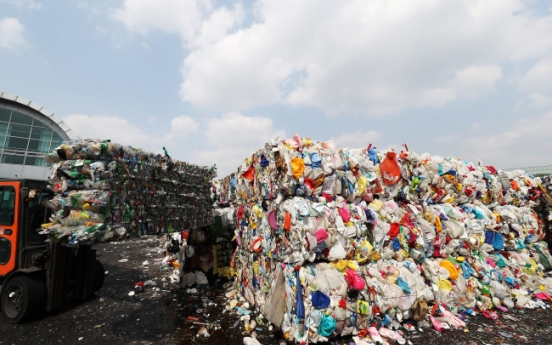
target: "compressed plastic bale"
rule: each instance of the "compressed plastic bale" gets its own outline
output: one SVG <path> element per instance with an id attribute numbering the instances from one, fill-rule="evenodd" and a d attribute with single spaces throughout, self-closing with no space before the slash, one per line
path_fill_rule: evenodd
<path id="1" fill-rule="evenodd" d="M 383 294 L 382 298 L 386 300 L 385 304 L 388 304 L 389 306 L 394 308 L 398 306 L 402 296 L 406 294 L 405 293 L 398 285 L 389 283 L 383 289 L 382 288 Z"/>
<path id="2" fill-rule="evenodd" d="M 490 282 L 491 288 L 491 295 L 501 300 L 505 298 L 506 296 L 506 288 L 499 282 L 494 280 Z"/>
<path id="3" fill-rule="evenodd" d="M 420 202 L 423 198 L 432 197 L 432 202 L 451 202 L 451 205 L 436 205 L 419 211 L 421 215 L 429 214 L 425 221 L 441 233 L 431 241 L 431 229 L 426 229 L 418 222 L 412 225 L 400 224 L 409 231 L 401 229 L 397 235 L 398 247 L 395 251 L 383 245 L 392 223 L 400 221 L 406 212 L 417 213 L 412 209 L 391 209 L 384 207 L 389 200 L 379 201 L 369 200 L 370 206 L 359 206 L 369 208 L 362 213 L 366 218 L 354 216 L 361 222 L 353 222 L 355 228 L 345 222 L 335 227 L 331 224 L 342 205 L 336 206 L 331 202 L 340 196 L 348 202 L 364 200 L 362 188 L 356 188 L 359 183 L 359 176 L 352 177 L 348 169 L 355 168 L 361 170 L 368 166 L 363 164 L 363 157 L 355 157 L 343 160 L 343 167 L 346 171 L 335 171 L 336 180 L 334 193 L 340 195 L 328 195 L 332 182 L 328 182 L 322 195 L 322 186 L 327 176 L 320 177 L 335 167 L 329 164 L 322 163 L 319 171 L 313 173 L 312 178 L 319 179 L 313 186 L 313 200 L 321 200 L 328 204 L 325 216 L 330 216 L 330 224 L 324 216 L 322 223 L 317 222 L 316 230 L 323 229 L 329 236 L 323 240 L 323 246 L 319 247 L 318 238 L 315 250 L 323 251 L 326 245 L 330 250 L 337 241 L 347 251 L 357 239 L 346 235 L 355 233 L 363 237 L 362 222 L 371 221 L 367 234 L 374 239 L 371 259 L 378 261 L 380 257 L 404 260 L 410 256 L 420 261 L 432 253 L 437 256 L 460 254 L 471 258 L 471 250 L 479 251 L 485 257 L 494 258 L 493 254 L 494 248 L 489 244 L 484 244 L 479 234 L 486 228 L 492 228 L 506 235 L 504 249 L 522 250 L 520 243 L 524 244 L 525 234 L 529 234 L 527 243 L 536 242 L 540 234 L 539 229 L 534 226 L 533 222 L 525 217 L 524 211 L 516 211 L 522 216 L 516 216 L 516 220 L 508 219 L 507 224 L 497 211 L 484 205 L 491 205 L 500 198 L 504 201 L 509 195 L 500 195 L 501 191 L 497 186 L 498 181 L 492 168 L 471 165 L 467 166 L 459 160 L 446 160 L 436 157 L 435 162 L 428 165 L 434 170 L 427 172 L 424 167 L 415 168 L 420 172 L 416 178 L 422 177 L 415 191 L 405 190 L 402 180 L 398 189 L 384 189 L 388 194 L 401 193 L 411 202 Z M 438 298 L 453 303 L 473 307 L 482 285 L 476 281 L 471 281 L 471 285 L 476 295 L 467 292 L 463 295 L 461 289 L 455 286 L 447 295 L 441 292 Z M 299 218 L 299 223 L 295 223 L 296 229 L 283 234 L 282 242 L 288 242 L 290 246 L 295 246 L 298 238 L 297 234 L 313 231 L 313 225 L 303 226 L 309 221 L 304 221 Z M 370 172 L 366 170 L 367 184 L 364 195 L 383 192 L 377 179 L 368 178 Z M 522 185 L 510 199 L 523 206 L 522 195 L 531 191 Z M 435 298 L 430 288 L 424 284 L 420 293 L 430 301 Z M 539 268 L 537 264 L 543 261 L 539 255 L 536 263 L 525 268 L 526 273 L 534 274 Z M 485 308 L 491 305 L 491 299 L 482 294 L 478 303 Z M 466 202 L 470 202 L 472 206 L 467 205 L 461 209 L 454 206 L 463 199 L 453 194 L 459 192 Z M 458 232 L 455 236 L 454 228 L 447 225 L 451 221 L 457 222 L 456 228 L 465 227 L 466 234 Z M 480 262 L 476 259 L 477 269 L 483 272 L 489 270 L 485 261 Z M 450 273 L 438 270 L 436 278 L 448 280 Z M 376 286 L 386 283 L 375 276 L 369 276 Z M 432 161 L 433 157 L 426 155 L 418 156 L 410 152 L 404 157 L 423 157 Z M 311 248 L 309 235 L 302 236 L 306 248 Z M 275 205 L 286 199 L 286 195 L 281 195 L 273 201 Z M 410 179 L 408 170 L 401 166 L 401 174 Z M 346 150 L 347 155 L 356 155 L 363 151 Z M 456 182 L 464 184 L 461 190 L 454 190 Z M 492 271 L 487 284 L 498 277 Z M 357 207 L 348 206 L 349 211 L 358 214 Z M 515 229 L 513 241 L 507 230 Z M 437 193 L 430 192 L 429 185 L 437 188 Z M 433 253 L 431 248 L 435 243 L 439 250 Z M 445 237 L 446 232 L 456 238 L 451 240 Z M 322 159 L 327 159 L 327 153 L 323 151 Z M 283 184 L 289 183 L 289 179 L 283 178 Z M 312 148 L 325 146 L 317 143 Z M 339 190 L 338 183 L 346 187 Z M 374 161 L 370 160 L 370 167 L 374 166 Z M 518 186 L 524 182 L 520 179 Z M 303 147 L 303 152 L 309 148 Z M 429 194 L 424 196 L 424 191 Z M 423 236 L 423 241 L 418 241 Z M 285 185 L 283 190 L 287 192 Z"/>
<path id="4" fill-rule="evenodd" d="M 450 279 L 457 280 L 458 278 L 458 271 L 454 265 L 454 264 L 447 260 L 443 260 L 438 264 L 443 268 L 444 268 L 448 271 Z"/>
<path id="5" fill-rule="evenodd" d="M 71 218 L 53 218 L 54 226 L 43 226 L 43 232 L 59 238 L 69 234 L 71 240 L 92 242 L 110 238 L 119 233 L 110 230 L 111 224 L 124 223 L 115 227 L 126 227 L 124 234 L 129 233 L 169 232 L 179 225 L 180 221 L 188 220 L 191 226 L 200 226 L 212 224 L 209 197 L 212 177 L 216 174 L 216 170 L 192 165 L 171 159 L 167 154 L 163 156 L 114 143 L 95 140 L 76 140 L 65 143 L 54 150 L 47 158 L 55 161 L 52 175 L 49 179 L 52 190 L 58 194 L 49 205 L 55 209 L 70 207 L 72 211 Z M 178 188 L 180 193 L 172 198 L 174 203 L 157 212 L 165 213 L 174 208 L 189 206 L 186 217 L 182 213 L 177 221 L 170 221 L 168 226 L 161 227 L 159 223 L 145 217 L 146 205 L 129 200 L 133 188 L 128 188 L 130 182 L 128 174 L 135 185 L 134 189 L 143 189 L 155 184 L 156 192 L 150 203 L 156 205 L 155 200 L 164 201 L 168 191 Z M 103 225 L 82 231 L 82 223 L 94 223 Z M 158 178 L 152 180 L 149 173 L 160 168 Z M 195 185 L 193 188 L 183 187 L 185 179 Z M 114 189 L 115 184 L 120 184 L 123 193 L 119 193 L 119 189 Z M 194 178 L 187 175 L 193 172 Z M 142 222 L 138 228 L 138 219 Z M 91 212 L 102 213 L 100 216 Z"/>
<path id="6" fill-rule="evenodd" d="M 318 331 L 321 336 L 327 337 L 331 335 L 334 331 L 336 328 L 336 321 L 329 315 L 323 315 L 320 323 L 318 329 Z"/>

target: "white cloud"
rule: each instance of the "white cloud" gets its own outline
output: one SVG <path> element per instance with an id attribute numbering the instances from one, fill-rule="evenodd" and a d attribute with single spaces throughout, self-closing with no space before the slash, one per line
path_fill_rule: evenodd
<path id="1" fill-rule="evenodd" d="M 190 159 L 191 155 L 206 144 L 199 135 L 199 141 L 193 134 L 200 130 L 200 123 L 188 116 L 179 116 L 170 120 L 170 128 L 165 129 L 152 125 L 158 118 L 151 118 L 144 122 L 144 128 L 134 125 L 132 121 L 115 116 L 101 115 L 90 115 L 74 114 L 63 118 L 64 122 L 72 129 L 74 136 L 82 139 L 95 138 L 104 140 L 109 139 L 113 142 L 140 148 L 144 150 L 162 154 L 165 146 L 170 156 L 176 159 L 186 161 L 195 164 L 202 164 L 211 165 L 225 159 L 225 155 L 216 155 L 217 161 L 209 160 L 209 152 L 205 151 L 205 158 L 200 160 Z M 231 150 L 232 146 L 227 148 Z"/>
<path id="2" fill-rule="evenodd" d="M 551 97 L 539 92 L 537 93 L 533 93 L 528 95 L 529 98 L 531 102 L 531 106 L 533 107 L 540 108 L 546 107 L 552 104 L 551 99 L 552 101 Z"/>
<path id="3" fill-rule="evenodd" d="M 224 38 L 228 33 L 231 30 L 243 20 L 243 11 L 242 6 L 238 3 L 234 8 L 228 9 L 224 7 L 219 8 L 212 12 L 208 18 L 202 22 L 198 35 L 194 43 L 197 46 L 202 46 L 216 42 Z"/>
<path id="4" fill-rule="evenodd" d="M 180 35 L 188 47 L 193 47 L 199 44 L 208 44 L 224 37 L 242 18 L 242 6 L 238 3 L 231 9 L 224 7 L 214 8 L 210 0 L 159 0 L 154 2 L 147 0 L 125 0 L 122 8 L 111 10 L 111 18 L 121 22 L 131 31 L 144 35 L 154 31 L 158 31 Z"/>
<path id="5" fill-rule="evenodd" d="M 163 132 L 147 131 L 134 125 L 128 120 L 113 116 L 94 116 L 74 114 L 63 119 L 76 135 L 84 139 L 91 138 L 110 139 L 115 142 L 161 153 L 162 147 L 167 147 L 171 156 L 177 159 L 184 159 L 195 164 L 210 165 L 217 164 L 219 177 L 223 177 L 236 170 L 241 163 L 256 150 L 262 148 L 264 144 L 277 136 L 284 140 L 285 134 L 283 130 L 275 129 L 271 119 L 263 117 L 250 117 L 237 113 L 229 113 L 219 117 L 208 120 L 203 130 L 199 122 L 189 116 L 180 116 L 172 119 L 170 131 Z M 200 134 L 192 137 L 193 141 L 185 141 L 190 138 L 192 133 Z"/>
<path id="6" fill-rule="evenodd" d="M 219 118 L 214 118 L 209 120 L 205 134 L 210 144 L 241 145 L 255 147 L 259 147 L 276 135 L 282 134 L 282 132 L 273 129 L 273 123 L 272 119 L 265 117 L 248 117 L 236 112 L 232 112 L 226 114 Z"/>
<path id="7" fill-rule="evenodd" d="M 181 0 L 159 0 L 154 2 L 147 0 L 125 0 L 123 8 L 113 10 L 112 17 L 124 23 L 128 29 L 146 35 L 149 31 L 158 30 L 169 33 L 177 33 L 186 39 L 190 39 L 196 36 L 199 28 L 205 16 L 205 12 L 210 10 L 211 6 L 209 1 Z"/>
<path id="8" fill-rule="evenodd" d="M 369 131 L 365 132 L 361 131 L 357 131 L 355 132 L 347 132 L 342 134 L 337 137 L 333 137 L 329 140 L 335 141 L 334 142 L 338 148 L 360 148 L 367 147 L 371 143 L 375 145 L 377 140 L 382 136 L 376 131 Z"/>
<path id="9" fill-rule="evenodd" d="M 380 115 L 418 107 L 440 107 L 452 101 L 478 97 L 492 90 L 503 80 L 513 83 L 528 97 L 533 107 L 544 107 L 550 104 L 546 95 L 551 93 L 552 13 L 535 12 L 530 1 L 518 0 L 471 0 L 456 2 L 393 0 L 319 2 L 314 0 L 258 0 L 248 5 L 236 0 L 225 6 L 214 0 L 125 0 L 120 7 L 111 10 L 111 17 L 125 25 L 128 30 L 145 36 L 156 31 L 180 35 L 188 49 L 181 70 L 183 81 L 180 88 L 180 97 L 194 106 L 223 113 L 230 111 L 277 104 L 307 106 L 318 108 L 328 114 L 365 114 Z M 145 49 L 151 45 L 144 41 Z"/>
<path id="10" fill-rule="evenodd" d="M 167 145 L 167 136 L 158 136 L 145 132 L 141 129 L 131 124 L 128 120 L 113 116 L 94 116 L 76 114 L 67 116 L 62 120 L 73 130 L 74 135 L 84 139 L 88 138 L 111 139 L 111 141 L 126 145 L 136 146 L 146 150 L 152 150 L 156 152 L 161 152 L 162 145 Z"/>
<path id="11" fill-rule="evenodd" d="M 530 68 L 524 76 L 519 83 L 520 88 L 525 91 L 536 91 L 545 90 L 552 91 L 552 57 L 540 60 Z"/>
<path id="12" fill-rule="evenodd" d="M 216 163 L 218 170 L 218 176 L 222 177 L 226 176 L 237 169 L 242 162 L 255 151 L 263 147 L 265 143 L 277 136 L 281 139 L 285 139 L 285 131 L 274 128 L 272 119 L 264 117 L 248 117 L 236 112 L 226 114 L 219 118 L 214 118 L 209 120 L 204 134 L 208 142 L 214 149 L 199 150 L 193 153 L 191 161 L 200 164 L 211 164 Z"/>
<path id="13" fill-rule="evenodd" d="M 469 129 L 471 131 L 475 131 L 480 129 L 483 125 L 481 122 L 474 122 L 470 124 Z"/>
<path id="14" fill-rule="evenodd" d="M 534 60 L 552 54 L 552 16 L 534 17 L 521 0 L 442 2 L 430 0 L 413 1 L 397 0 L 334 2 L 279 0 L 260 0 L 255 5 L 257 17 L 252 25 L 236 30 L 220 30 L 208 40 L 197 40 L 197 46 L 185 59 L 182 72 L 181 98 L 197 106 L 223 111 L 280 103 L 312 106 L 330 113 L 365 113 L 380 114 L 412 107 L 437 107 L 459 98 L 476 97 L 491 90 L 503 76 L 504 65 L 513 62 L 516 68 Z M 240 20 L 238 15 L 226 20 L 228 29 Z"/>
<path id="15" fill-rule="evenodd" d="M 552 142 L 549 135 L 552 131 L 552 112 L 536 117 L 526 117 L 510 123 L 507 130 L 497 134 L 491 134 L 470 138 L 465 140 L 458 145 L 462 154 L 462 158 L 469 158 L 475 161 L 480 158 L 485 164 L 497 165 L 497 167 L 508 168 L 544 165 L 548 165 L 552 164 L 552 159 L 550 153 L 552 150 Z"/>
<path id="16" fill-rule="evenodd" d="M 184 116 L 180 116 L 172 119 L 171 124 L 171 132 L 174 137 L 179 138 L 185 138 L 191 133 L 195 132 L 199 128 L 199 123 L 194 119 L 190 117 Z"/>
<path id="17" fill-rule="evenodd" d="M 551 100 L 552 90 L 552 58 L 551 56 L 538 60 L 535 64 L 531 66 L 523 76 L 519 79 L 518 86 L 521 91 L 526 93 L 529 100 L 529 106 L 536 108 L 542 108 L 550 106 L 552 104 Z"/>
<path id="18" fill-rule="evenodd" d="M 0 20 L 0 47 L 6 48 L 12 50 L 14 50 L 19 47 L 23 47 L 27 46 L 27 42 L 23 36 L 24 26 L 20 23 L 18 19 L 14 18 L 4 18 Z"/>
<path id="19" fill-rule="evenodd" d="M 12 5 L 17 7 L 18 8 L 24 8 L 34 10 L 39 10 L 42 8 L 42 4 L 36 1 L 32 0 L 0 0 L 0 3 L 4 3 Z"/>
<path id="20" fill-rule="evenodd" d="M 493 65 L 486 66 L 471 66 L 457 72 L 455 77 L 452 82 L 453 86 L 458 90 L 460 94 L 464 94 L 471 97 L 475 97 L 492 89 L 497 81 L 501 79 L 502 75 L 502 70 L 499 66 Z"/>
<path id="21" fill-rule="evenodd" d="M 493 65 L 487 66 L 470 66 L 456 72 L 454 76 L 448 83 L 444 83 L 442 87 L 426 90 L 420 94 L 419 106 L 425 106 L 436 107 L 441 106 L 461 96 L 470 97 L 477 97 L 493 89 L 497 81 L 501 79 L 502 75 L 502 70 L 499 66 Z"/>
<path id="22" fill-rule="evenodd" d="M 439 142 L 452 142 L 455 138 L 455 136 L 451 134 L 449 135 L 436 137 L 435 140 Z"/>

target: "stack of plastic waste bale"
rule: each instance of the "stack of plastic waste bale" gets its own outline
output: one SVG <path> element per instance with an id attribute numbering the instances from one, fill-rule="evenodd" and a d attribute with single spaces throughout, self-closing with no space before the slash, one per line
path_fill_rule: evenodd
<path id="1" fill-rule="evenodd" d="M 247 302 L 257 307 L 269 321 L 281 328 L 288 340 L 314 342 L 352 333 L 377 341 L 380 336 L 403 342 L 402 336 L 395 331 L 401 322 L 426 327 L 431 322 L 436 329 L 465 326 L 462 319 L 467 315 L 479 312 L 495 318 L 494 308 L 532 307 L 543 306 L 542 299 L 549 299 L 552 292 L 552 279 L 544 276 L 544 270 L 550 267 L 550 257 L 538 216 L 532 209 L 539 194 L 538 181 L 522 171 L 504 172 L 491 166 L 477 165 L 452 158 L 417 154 L 407 148 L 398 154 L 392 150 L 378 151 L 372 146 L 360 149 L 337 149 L 331 141 L 324 142 L 296 136 L 292 139 L 273 140 L 244 161 L 236 172 L 222 180 L 221 195 L 233 201 L 236 208 L 236 237 L 239 246 L 234 255 L 234 265 L 237 273 L 236 288 Z M 375 323 L 381 326 L 379 330 L 369 325 Z"/>
<path id="2" fill-rule="evenodd" d="M 190 231 L 184 233 L 179 259 L 181 272 L 181 286 L 190 287 L 196 285 L 201 288 L 205 285 L 213 284 L 217 276 L 227 278 L 232 277 L 234 272 L 230 264 L 234 249 L 234 245 L 231 240 L 235 229 L 234 216 L 234 209 L 230 204 L 221 202 L 220 195 L 220 183 L 218 179 L 212 179 L 211 184 L 210 197 L 213 203 L 212 206 L 213 223 L 210 227 L 206 227 Z"/>
<path id="3" fill-rule="evenodd" d="M 48 162 L 53 164 L 53 171 L 49 181 L 50 187 L 56 194 L 47 204 L 53 211 L 50 223 L 43 224 L 43 233 L 49 234 L 51 239 L 65 238 L 69 245 L 84 241 L 89 242 L 103 241 L 132 234 L 139 235 L 168 233 L 210 225 L 212 223 L 211 204 L 209 196 L 212 178 L 216 175 L 216 169 L 194 165 L 172 159 L 165 150 L 165 155 L 144 151 L 140 149 L 111 142 L 108 140 L 89 139 L 65 142 L 45 157 Z"/>
<path id="4" fill-rule="evenodd" d="M 539 214 L 539 218 L 542 219 L 543 225 L 543 231 L 545 235 L 545 240 L 550 246 L 552 243 L 552 175 L 550 175 L 541 177 L 541 183 L 539 184 L 539 188 L 541 193 L 540 197 L 537 202 L 535 209 Z"/>
<path id="5" fill-rule="evenodd" d="M 234 245 L 231 241 L 235 227 L 234 220 L 234 211 L 233 207 L 226 205 L 216 204 L 213 210 L 215 221 L 215 223 L 212 228 L 217 237 L 213 246 L 213 274 L 228 278 L 233 276 L 234 272 L 233 268 L 230 265 L 234 249 Z"/>

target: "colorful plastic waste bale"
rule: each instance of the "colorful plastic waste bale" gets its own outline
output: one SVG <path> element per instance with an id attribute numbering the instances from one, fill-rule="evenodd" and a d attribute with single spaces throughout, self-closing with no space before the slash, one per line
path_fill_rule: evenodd
<path id="1" fill-rule="evenodd" d="M 210 193 L 213 179 L 216 175 L 216 168 L 201 167 L 172 159 L 166 152 L 162 155 L 144 151 L 140 149 L 113 143 L 108 140 L 87 139 L 64 142 L 45 157 L 49 163 L 54 163 L 52 175 L 49 179 L 50 187 L 56 194 L 47 204 L 54 211 L 49 223 L 42 226 L 42 232 L 49 234 L 54 238 L 69 236 L 72 244 L 82 241 L 102 241 L 131 234 L 139 235 L 144 234 L 169 233 L 210 225 L 212 221 Z"/>
<path id="2" fill-rule="evenodd" d="M 536 209 L 540 216 L 539 218 L 542 220 L 543 231 L 545 235 L 545 239 L 549 245 L 552 244 L 552 175 L 542 177 L 541 181 L 538 185 L 538 189 L 533 198 L 537 204 Z"/>
<path id="3" fill-rule="evenodd" d="M 468 163 L 458 159 L 415 153 L 407 148 L 399 153 L 389 150 L 379 151 L 371 145 L 360 149 L 337 148 L 331 143 L 296 136 L 291 139 L 274 139 L 243 162 L 236 172 L 222 179 L 218 188 L 221 200 L 235 206 L 235 237 L 239 246 L 235 254 L 236 287 L 250 303 L 257 306 L 270 321 L 281 328 L 288 340 L 318 342 L 334 336 L 350 334 L 354 328 L 370 333 L 369 324 L 374 322 L 384 327 L 415 316 L 422 321 L 428 316 L 419 312 L 429 305 L 445 309 L 443 315 L 435 318 L 440 324 L 462 325 L 453 316 L 473 310 L 486 311 L 495 308 L 532 307 L 533 297 L 552 293 L 552 280 L 544 274 L 552 259 L 545 243 L 542 216 L 536 210 L 542 193 L 541 180 L 519 170 L 509 172 L 480 164 Z"/>

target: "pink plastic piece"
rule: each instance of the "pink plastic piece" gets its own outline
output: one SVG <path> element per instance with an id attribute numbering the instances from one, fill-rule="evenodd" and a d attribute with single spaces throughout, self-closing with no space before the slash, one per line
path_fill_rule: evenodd
<path id="1" fill-rule="evenodd" d="M 535 294 L 534 293 L 534 298 L 535 297 L 542 300 L 550 300 L 551 298 L 551 296 L 545 292 L 540 292 Z"/>
<path id="2" fill-rule="evenodd" d="M 434 327 L 438 332 L 442 332 L 444 330 L 444 326 L 442 324 L 439 320 L 432 316 L 430 316 L 430 320 L 432 323 Z"/>
<path id="3" fill-rule="evenodd" d="M 497 305 L 496 307 L 502 311 L 504 312 L 508 312 L 508 309 L 505 307 L 501 305 Z"/>
<path id="4" fill-rule="evenodd" d="M 396 341 L 397 340 L 402 338 L 402 336 L 397 332 L 387 328 L 381 327 L 379 330 L 379 334 L 383 337 L 387 338 L 388 339 Z"/>
<path id="5" fill-rule="evenodd" d="M 445 319 L 449 324 L 456 328 L 463 328 L 467 325 L 465 323 L 449 311 L 445 310 L 442 311 L 442 312 Z"/>
<path id="6" fill-rule="evenodd" d="M 496 312 L 492 311 L 490 311 L 486 310 L 481 313 L 486 317 L 486 318 L 495 320 L 498 319 L 498 314 Z"/>
<path id="7" fill-rule="evenodd" d="M 486 261 L 492 268 L 496 268 L 496 265 L 494 261 L 489 257 L 487 257 Z"/>
<path id="8" fill-rule="evenodd" d="M 378 343 L 383 344 L 383 340 L 375 327 L 369 327 L 368 330 L 370 336 L 374 342 Z"/>

